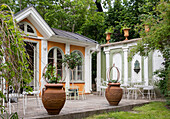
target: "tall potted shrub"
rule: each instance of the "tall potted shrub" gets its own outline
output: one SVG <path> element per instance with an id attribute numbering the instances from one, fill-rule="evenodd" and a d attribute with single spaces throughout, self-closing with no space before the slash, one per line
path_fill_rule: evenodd
<path id="1" fill-rule="evenodd" d="M 71 70 L 72 76 L 72 85 L 73 83 L 73 72 L 76 67 L 77 66 L 82 64 L 82 60 L 81 56 L 74 52 L 69 55 L 67 54 L 65 55 L 63 61 L 62 59 L 62 63 L 65 64 L 63 65 L 69 67 L 67 68 Z M 69 75 L 68 73 L 67 75 Z"/>
<path id="2" fill-rule="evenodd" d="M 43 71 L 43 75 L 46 80 L 47 84 L 46 84 L 44 89 L 43 87 L 42 94 L 42 100 L 43 104 L 49 115 L 54 115 L 59 114 L 65 103 L 66 98 L 65 91 L 63 87 L 63 84 L 57 84 L 61 78 L 61 76 L 59 75 L 57 75 L 56 68 L 51 64 L 47 64 Z"/>
<path id="3" fill-rule="evenodd" d="M 117 106 L 122 98 L 123 92 L 123 91 L 120 87 L 120 83 L 118 82 L 119 80 L 120 74 L 118 69 L 115 65 L 114 63 L 113 66 L 109 68 L 107 76 L 108 78 L 108 82 L 109 80 L 108 86 L 106 90 L 105 97 L 106 95 L 106 98 L 111 106 Z M 116 68 L 118 75 L 117 80 L 110 80 L 110 71 L 113 69 L 111 68 Z"/>

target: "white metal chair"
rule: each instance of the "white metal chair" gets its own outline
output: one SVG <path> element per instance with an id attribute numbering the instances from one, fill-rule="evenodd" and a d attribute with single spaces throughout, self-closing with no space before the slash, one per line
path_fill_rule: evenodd
<path id="1" fill-rule="evenodd" d="M 127 88 L 127 99 L 129 99 L 131 94 L 132 98 L 132 100 L 134 96 L 136 101 L 137 98 L 138 96 L 137 92 L 138 90 L 139 89 L 133 86 L 137 83 L 135 81 L 132 81 L 128 82 L 130 86 L 130 87 Z"/>
<path id="2" fill-rule="evenodd" d="M 65 87 L 66 97 L 66 99 L 70 99 L 71 101 L 72 94 L 74 94 L 74 99 L 76 99 L 75 95 L 76 96 L 74 93 L 76 92 L 74 91 L 72 91 L 67 88 L 69 87 Z"/>
<path id="3" fill-rule="evenodd" d="M 123 90 L 123 97 L 126 98 L 127 96 L 127 88 L 130 86 L 127 84 L 121 84 L 120 86 Z"/>
<path id="4" fill-rule="evenodd" d="M 80 95 L 81 94 L 83 100 L 86 99 L 85 92 L 85 86 L 84 86 L 82 91 L 78 91 L 78 100 Z"/>
<path id="5" fill-rule="evenodd" d="M 100 95 L 104 95 L 105 97 L 105 91 L 107 87 L 108 82 L 106 80 L 105 82 L 103 78 L 101 78 L 101 82 L 99 87 L 100 89 Z"/>
<path id="6" fill-rule="evenodd" d="M 151 98 L 153 95 L 155 100 L 156 98 L 156 94 L 154 88 L 154 86 L 145 86 L 143 89 L 144 92 L 147 91 L 147 93 L 143 93 L 147 95 L 147 99 L 148 97 L 150 101 L 151 99 Z"/>
<path id="7" fill-rule="evenodd" d="M 33 92 L 29 91 L 30 92 L 23 91 L 23 104 L 24 116 L 25 114 L 25 109 L 27 108 L 28 96 L 28 95 L 32 95 L 36 97 L 37 107 L 39 106 L 41 109 L 41 105 L 39 97 L 40 93 L 40 88 L 36 91 L 31 91 Z"/>

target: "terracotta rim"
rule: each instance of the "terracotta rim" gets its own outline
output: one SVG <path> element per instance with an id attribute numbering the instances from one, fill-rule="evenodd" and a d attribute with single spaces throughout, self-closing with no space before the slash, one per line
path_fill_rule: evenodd
<path id="1" fill-rule="evenodd" d="M 44 86 L 49 87 L 63 87 L 63 84 L 47 84 Z"/>
<path id="2" fill-rule="evenodd" d="M 108 85 L 112 85 L 119 86 L 122 84 L 118 83 L 108 83 Z"/>

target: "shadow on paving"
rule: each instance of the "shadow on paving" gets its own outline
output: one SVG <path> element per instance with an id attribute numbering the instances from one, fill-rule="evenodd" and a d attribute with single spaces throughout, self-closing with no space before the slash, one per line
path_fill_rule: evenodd
<path id="1" fill-rule="evenodd" d="M 27 103 L 27 109 L 25 110 L 26 114 L 24 116 L 23 111 L 23 102 L 22 98 L 20 99 L 19 100 L 18 104 L 18 108 L 17 110 L 17 105 L 16 103 L 12 103 L 12 105 L 16 108 L 12 108 L 12 112 L 14 112 L 18 110 L 19 118 L 29 119 L 33 118 L 44 119 L 77 119 L 87 117 L 96 114 L 113 111 L 128 111 L 132 109 L 133 107 L 137 106 L 141 106 L 155 100 L 149 100 L 144 99 L 132 100 L 122 99 L 119 104 L 118 106 L 110 106 L 105 97 L 96 95 L 93 95 L 91 94 L 86 96 L 86 100 L 66 100 L 66 102 L 64 106 L 59 115 L 48 115 L 40 99 L 41 107 L 37 105 L 36 98 L 33 98 L 29 97 Z M 164 100 L 160 100 L 158 101 L 163 101 Z M 156 100 L 157 101 L 159 100 Z"/>

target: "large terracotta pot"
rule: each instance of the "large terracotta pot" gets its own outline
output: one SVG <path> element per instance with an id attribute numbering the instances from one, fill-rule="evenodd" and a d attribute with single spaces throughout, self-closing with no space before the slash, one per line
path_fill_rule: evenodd
<path id="1" fill-rule="evenodd" d="M 42 100 L 43 104 L 49 115 L 54 115 L 59 114 L 65 103 L 66 97 L 65 92 L 63 88 L 63 85 L 61 84 L 47 84 L 45 85 L 46 89 L 44 88 L 42 92 Z"/>
<path id="2" fill-rule="evenodd" d="M 120 87 L 120 83 L 109 83 L 105 93 L 106 98 L 111 106 L 117 106 L 122 98 L 123 92 L 123 91 Z"/>

